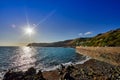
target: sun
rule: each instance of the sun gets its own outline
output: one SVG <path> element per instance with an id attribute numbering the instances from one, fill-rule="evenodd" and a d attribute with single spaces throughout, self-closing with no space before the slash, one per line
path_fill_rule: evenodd
<path id="1" fill-rule="evenodd" d="M 25 33 L 29 35 L 35 34 L 34 33 L 34 29 L 31 27 L 29 26 L 25 28 Z"/>
<path id="2" fill-rule="evenodd" d="M 33 29 L 31 28 L 26 28 L 26 33 L 30 34 L 33 33 Z"/>

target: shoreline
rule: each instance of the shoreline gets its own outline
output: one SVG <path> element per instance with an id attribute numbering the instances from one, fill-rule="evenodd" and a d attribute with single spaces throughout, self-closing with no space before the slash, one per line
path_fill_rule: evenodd
<path id="1" fill-rule="evenodd" d="M 40 80 L 38 79 L 45 80 L 63 80 L 67 79 L 76 80 L 108 80 L 110 79 L 115 80 L 120 79 L 120 65 L 114 65 L 108 62 L 97 59 L 95 59 L 95 58 L 98 58 L 99 57 L 98 53 L 96 57 L 96 55 L 91 55 L 96 53 L 95 51 L 93 54 L 93 52 L 94 49 L 97 50 L 99 49 L 99 47 L 93 48 L 89 47 L 79 47 L 81 48 L 80 51 L 81 53 L 78 54 L 81 54 L 82 52 L 82 56 L 83 54 L 83 52 L 87 51 L 86 53 L 84 53 L 85 56 L 89 56 L 93 58 L 94 59 L 90 59 L 86 61 L 82 64 L 78 64 L 65 66 L 64 64 L 60 65 L 60 67 L 54 70 L 48 71 L 44 71 L 42 72 L 41 70 L 37 72 L 35 68 L 28 69 L 28 70 L 24 72 L 20 71 L 17 72 L 13 71 L 9 73 L 13 75 L 7 75 L 7 77 L 4 74 L 4 78 L 3 80 L 8 80 L 10 79 L 4 79 L 6 78 L 8 78 L 12 76 L 13 79 L 10 80 L 25 80 L 23 79 L 27 80 L 32 79 Z M 100 51 L 99 54 L 102 54 L 102 51 Z M 8 73 L 7 71 L 6 75 Z M 111 50 L 110 52 L 112 53 Z M 77 49 L 79 49 L 78 47 Z M 88 50 L 89 48 L 90 50 Z M 89 51 L 91 50 L 91 52 Z M 87 53 L 88 51 L 89 53 Z"/>
<path id="2" fill-rule="evenodd" d="M 85 55 L 86 59 L 76 62 L 72 63 L 74 62 L 62 63 L 62 66 L 63 64 L 66 68 L 67 67 L 71 65 L 75 65 L 74 66 L 81 64 L 84 64 L 85 62 L 90 60 L 91 58 L 87 56 L 86 57 Z M 53 70 L 53 72 L 57 70 L 60 66 L 60 64 L 58 65 L 53 67 L 41 69 L 37 68 L 35 68 L 38 73 L 38 70 L 41 70 L 43 73 L 46 72 L 44 73 L 48 72 L 52 72 Z M 5 71 L 0 72 L 0 79 L 1 80 L 3 75 L 1 75 L 1 72 L 3 74 L 7 72 L 7 70 L 3 70 Z M 16 66 L 15 69 L 12 68 L 13 71 L 18 72 L 22 70 L 16 70 Z M 21 71 L 24 72 L 26 71 Z"/>
<path id="3" fill-rule="evenodd" d="M 104 62 L 94 59 L 91 59 L 87 61 L 82 64 L 78 64 L 74 65 L 74 68 L 72 70 L 71 74 L 70 74 L 72 78 L 73 76 L 74 80 L 82 80 L 80 79 L 89 80 L 105 80 L 114 79 L 112 80 L 120 79 L 120 66 L 111 65 L 111 64 Z M 52 70 L 54 71 L 47 71 L 43 72 L 43 74 L 46 78 L 48 80 L 60 80 L 57 78 L 60 78 L 59 72 L 56 70 Z M 62 80 L 64 80 L 63 78 Z"/>
<path id="4" fill-rule="evenodd" d="M 37 76 L 39 76 L 39 79 L 37 79 L 35 80 L 39 80 L 40 78 L 41 75 L 41 78 L 45 78 L 41 80 L 65 80 L 62 78 L 65 78 L 65 75 L 68 74 L 70 75 L 68 76 L 67 77 L 74 80 L 82 80 L 80 79 L 89 80 L 103 80 L 114 79 L 112 80 L 120 79 L 120 66 L 117 66 L 113 65 L 100 61 L 93 59 L 91 59 L 87 61 L 84 64 L 70 65 L 66 67 L 63 65 L 62 64 L 60 68 L 55 70 L 49 71 L 39 72 L 42 73 L 38 75 L 39 71 L 37 74 L 36 71 L 33 67 L 31 70 L 29 68 L 26 74 L 26 72 L 14 72 L 13 70 L 12 75 L 16 76 L 17 77 L 12 77 L 14 78 L 10 80 L 16 79 L 14 80 L 23 80 L 20 78 L 23 78 L 27 80 L 31 79 L 31 78 L 35 79 L 36 77 Z M 6 76 L 8 77 L 11 75 Z M 32 72 L 34 74 L 31 74 Z M 6 80 L 7 80 L 7 79 L 3 79 Z M 30 74 L 28 74 L 29 72 Z M 3 77 L 5 78 L 5 76 Z"/>
<path id="5" fill-rule="evenodd" d="M 80 46 L 76 47 L 76 50 L 78 53 L 83 55 L 93 57 L 91 58 L 99 60 L 105 62 L 106 62 L 110 64 L 120 66 L 120 47 L 78 47 Z"/>

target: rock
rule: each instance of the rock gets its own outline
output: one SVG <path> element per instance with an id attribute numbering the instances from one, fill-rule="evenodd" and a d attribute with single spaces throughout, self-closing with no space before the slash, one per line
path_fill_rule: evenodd
<path id="1" fill-rule="evenodd" d="M 10 70 L 7 72 L 6 73 L 4 76 L 3 80 L 11 80 L 9 79 L 14 80 L 21 80 L 23 77 L 23 72 L 19 71 L 20 72 L 15 72 L 12 70 L 13 71 Z"/>
<path id="2" fill-rule="evenodd" d="M 118 79 L 120 79 L 120 75 L 119 74 Z"/>
<path id="3" fill-rule="evenodd" d="M 81 73 L 84 74 L 85 73 L 83 69 L 80 69 Z"/>
<path id="4" fill-rule="evenodd" d="M 89 71 L 88 76 L 93 76 L 93 74 L 94 73 L 90 72 Z"/>
<path id="5" fill-rule="evenodd" d="M 36 69 L 32 67 L 28 69 L 25 73 L 27 75 L 32 75 L 36 74 Z"/>
<path id="6" fill-rule="evenodd" d="M 76 80 L 72 77 L 71 77 L 69 72 L 66 72 L 63 77 L 64 80 Z"/>
<path id="7" fill-rule="evenodd" d="M 60 68 L 61 70 L 65 69 L 65 66 L 62 64 L 60 64 Z"/>
<path id="8" fill-rule="evenodd" d="M 45 78 L 44 78 L 42 73 L 40 69 L 39 72 L 37 74 L 38 77 L 36 78 L 39 80 L 45 80 Z"/>
<path id="9" fill-rule="evenodd" d="M 6 73 L 4 76 L 3 80 L 9 80 L 11 74 L 11 70 L 7 70 L 9 71 L 7 72 Z"/>

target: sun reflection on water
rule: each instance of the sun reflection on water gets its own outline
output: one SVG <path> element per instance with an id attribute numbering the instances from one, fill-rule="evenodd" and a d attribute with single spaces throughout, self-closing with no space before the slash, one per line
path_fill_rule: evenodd
<path id="1" fill-rule="evenodd" d="M 16 52 L 17 54 L 12 58 L 14 59 L 13 64 L 14 67 L 17 67 L 17 69 L 25 71 L 27 69 L 31 67 L 34 67 L 35 66 L 36 58 L 35 59 L 36 54 L 37 54 L 35 49 L 31 47 L 20 47 Z"/>

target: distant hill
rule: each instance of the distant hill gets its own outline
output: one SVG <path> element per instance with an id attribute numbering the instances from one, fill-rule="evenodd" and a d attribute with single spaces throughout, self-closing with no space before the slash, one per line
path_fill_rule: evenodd
<path id="1" fill-rule="evenodd" d="M 101 33 L 95 36 L 96 37 L 86 38 L 80 38 L 68 40 L 56 42 L 50 43 L 34 43 L 28 44 L 28 46 L 32 46 L 45 47 L 68 47 L 83 46 L 120 46 L 120 28 L 118 29 L 109 31 L 105 33 Z"/>
<path id="2" fill-rule="evenodd" d="M 78 38 L 76 39 L 75 39 L 71 40 L 73 39 L 69 40 L 62 41 L 50 43 L 34 43 L 28 44 L 28 46 L 32 46 L 43 47 L 75 47 L 77 45 L 75 44 L 79 45 L 79 43 L 77 44 L 77 42 L 84 42 L 89 38 Z"/>
<path id="3" fill-rule="evenodd" d="M 50 43 L 34 43 L 28 44 L 28 46 L 32 46 L 43 47 L 68 47 L 69 45 L 68 44 L 73 40 L 64 40 L 66 41 L 62 41 Z"/>

